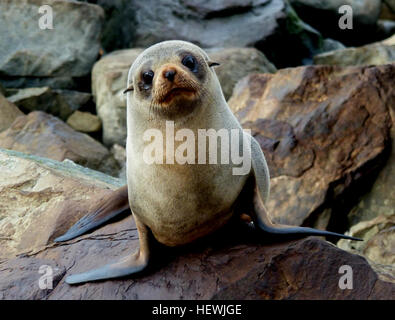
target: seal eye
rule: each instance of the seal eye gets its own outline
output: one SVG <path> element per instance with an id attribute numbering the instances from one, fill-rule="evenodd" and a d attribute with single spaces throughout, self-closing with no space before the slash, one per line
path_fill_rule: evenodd
<path id="1" fill-rule="evenodd" d="M 145 71 L 142 75 L 142 78 L 145 85 L 151 85 L 153 80 L 154 74 L 155 73 L 151 70 L 146 72 Z"/>
<path id="2" fill-rule="evenodd" d="M 182 64 L 192 71 L 193 72 L 197 72 L 197 63 L 195 58 L 191 55 L 186 55 L 182 60 Z"/>

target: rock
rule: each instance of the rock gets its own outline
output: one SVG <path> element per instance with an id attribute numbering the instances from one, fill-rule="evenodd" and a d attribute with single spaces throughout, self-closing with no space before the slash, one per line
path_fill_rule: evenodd
<path id="1" fill-rule="evenodd" d="M 69 161 L 60 162 L 7 150 L 0 150 L 0 240 L 2 247 L 0 254 L 0 299 L 219 299 L 392 299 L 395 285 L 381 280 L 363 257 L 344 251 L 327 242 L 314 237 L 290 241 L 270 239 L 262 234 L 239 223 L 232 224 L 208 237 L 188 246 L 177 248 L 167 248 L 155 245 L 150 267 L 141 274 L 120 279 L 103 281 L 76 286 L 70 286 L 64 282 L 64 276 L 99 266 L 127 255 L 138 248 L 138 235 L 133 219 L 126 215 L 114 222 L 78 238 L 60 244 L 53 243 L 53 239 L 64 232 L 83 215 L 93 209 L 99 200 L 108 195 L 110 191 L 122 185 L 121 181 L 92 170 L 81 167 Z M 353 268 L 353 290 L 343 290 L 339 288 L 339 269 L 344 264 Z M 42 266 L 53 270 L 53 289 L 39 289 L 38 282 L 42 274 L 38 273 Z"/>
<path id="2" fill-rule="evenodd" d="M 344 49 L 346 48 L 342 43 L 333 39 L 329 38 L 325 39 L 324 38 L 323 43 L 322 52 L 326 52 L 335 50 Z"/>
<path id="3" fill-rule="evenodd" d="M 127 77 L 130 66 L 143 49 L 129 49 L 116 51 L 104 57 L 95 64 L 92 73 L 92 90 L 96 103 L 97 112 L 103 123 L 103 141 L 108 146 L 116 143 L 120 145 L 125 145 L 126 137 L 126 98 L 123 92 L 126 87 L 127 81 Z M 214 48 L 206 50 L 212 60 L 222 64 L 215 69 L 221 84 L 225 97 L 229 98 L 236 82 L 244 76 L 250 73 L 263 72 L 274 72 L 276 69 L 261 52 L 253 48 Z"/>
<path id="4" fill-rule="evenodd" d="M 108 51 L 116 49 L 135 47 L 147 47 L 160 41 L 177 39 L 190 41 L 204 48 L 219 47 L 259 47 L 276 67 L 295 65 L 299 65 L 306 56 L 310 56 L 321 47 L 321 37 L 319 33 L 301 21 L 288 3 L 283 0 L 254 0 L 210 1 L 192 0 L 174 1 L 170 0 L 158 1 L 153 0 L 143 1 L 104 1 L 98 2 L 105 6 L 108 19 L 105 27 L 104 42 Z M 291 45 L 294 51 L 291 56 L 283 50 Z"/>
<path id="5" fill-rule="evenodd" d="M 16 88 L 14 89 L 26 88 L 49 87 L 55 89 L 63 89 L 85 91 L 90 91 L 90 79 L 86 77 L 70 77 L 66 76 L 52 77 L 30 77 L 8 76 L 0 75 L 0 83 L 6 88 Z"/>
<path id="6" fill-rule="evenodd" d="M 19 110 L 17 106 L 16 106 L 5 98 L 1 92 L 0 94 L 0 132 L 4 131 L 5 129 L 9 128 L 13 121 L 19 116 L 23 115 L 23 113 Z"/>
<path id="7" fill-rule="evenodd" d="M 89 169 L 79 166 L 68 160 L 61 162 L 25 154 L 15 151 L 0 149 L 0 241 L 2 249 L 0 253 L 0 261 L 22 253 L 40 249 L 47 244 L 51 244 L 53 239 L 66 231 L 74 223 L 96 204 L 98 200 L 112 190 L 122 185 L 119 180 Z"/>
<path id="8" fill-rule="evenodd" d="M 88 112 L 84 112 L 76 111 L 67 119 L 67 124 L 75 130 L 78 131 L 87 133 L 100 131 L 101 127 L 101 121 L 99 117 Z"/>
<path id="9" fill-rule="evenodd" d="M 377 21 L 380 14 L 381 8 L 381 0 L 349 0 L 345 2 L 344 0 L 290 0 L 290 2 L 297 12 L 299 12 L 299 9 L 311 10 L 322 14 L 325 12 L 335 14 L 333 15 L 339 14 L 338 10 L 342 5 L 346 4 L 352 7 L 353 13 L 353 18 L 357 23 L 374 25 Z M 318 18 L 323 18 L 323 15 Z M 307 14 L 304 15 L 307 17 Z"/>
<path id="10" fill-rule="evenodd" d="M 136 10 L 133 4 L 134 0 L 80 0 L 78 1 L 93 3 L 101 6 L 105 12 L 105 20 L 103 28 L 101 44 L 107 52 L 110 52 L 119 49 L 128 48 L 133 46 L 133 40 L 135 28 L 135 20 Z"/>
<path id="11" fill-rule="evenodd" d="M 198 246 L 172 250 L 165 248 L 157 252 L 154 260 L 157 264 L 142 274 L 115 280 L 110 280 L 76 286 L 67 285 L 63 279 L 54 278 L 53 290 L 49 290 L 46 296 L 42 297 L 36 284 L 38 279 L 38 274 L 32 271 L 43 264 L 60 269 L 59 274 L 66 268 L 68 274 L 84 271 L 123 257 L 138 248 L 137 234 L 133 222 L 123 220 L 109 229 L 104 228 L 80 239 L 58 246 L 52 246 L 43 251 L 8 260 L 0 265 L 8 272 L 0 274 L 0 288 L 10 288 L 10 279 L 16 279 L 20 272 L 20 266 L 30 271 L 23 274 L 23 286 L 14 286 L 12 290 L 3 290 L 2 299 L 28 299 L 37 298 L 55 300 L 62 299 L 106 299 L 138 300 L 143 299 L 185 299 L 190 300 L 229 299 L 335 299 L 392 299 L 395 284 L 380 280 L 364 258 L 345 252 L 328 243 L 318 239 L 310 238 L 291 242 L 262 244 L 257 241 L 246 241 L 245 236 L 235 239 L 234 234 L 226 234 L 224 239 L 217 237 Z M 353 270 L 353 290 L 343 290 L 339 288 L 339 268 L 343 265 L 350 265 Z M 32 287 L 31 291 L 25 289 Z"/>
<path id="12" fill-rule="evenodd" d="M 46 271 L 48 266 L 50 266 L 52 271 L 52 287 L 55 287 L 64 276 L 66 272 L 65 268 L 55 264 L 51 261 L 36 259 L 33 261 L 25 259 L 24 261 L 16 260 L 12 261 L 7 267 L 7 269 L 3 269 L 0 278 L 1 285 L 0 290 L 0 299 L 7 299 L 12 300 L 17 299 L 21 299 L 19 289 L 22 285 L 25 289 L 25 293 L 22 297 L 26 300 L 36 300 L 43 299 L 51 293 L 52 289 L 40 289 L 39 284 L 40 277 L 44 275 L 43 273 L 39 274 L 40 268 L 44 267 L 44 274 Z M 17 270 L 23 270 L 23 272 L 14 272 Z"/>
<path id="13" fill-rule="evenodd" d="M 6 91 L 5 90 L 3 86 L 2 86 L 0 82 L 0 94 L 4 96 Z"/>
<path id="14" fill-rule="evenodd" d="M 384 167 L 378 174 L 377 178 L 374 181 L 373 185 L 367 194 L 363 195 L 356 205 L 352 209 L 348 215 L 350 225 L 354 225 L 361 221 L 370 220 L 380 215 L 387 216 L 395 215 L 395 190 L 393 186 L 395 185 L 395 105 L 393 104 L 389 104 L 392 123 L 390 131 L 392 146 L 390 150 L 388 151 L 389 155 Z"/>
<path id="15" fill-rule="evenodd" d="M 211 59 L 216 62 L 220 63 L 220 66 L 214 68 L 219 79 L 225 98 L 229 99 L 233 91 L 234 85 L 243 77 L 251 73 L 272 73 L 276 71 L 275 66 L 267 59 L 263 53 L 254 48 L 214 48 L 206 50 Z"/>
<path id="16" fill-rule="evenodd" d="M 390 134 L 391 120 L 389 106 L 395 105 L 395 65 L 386 65 L 378 67 L 354 67 L 314 66 L 284 69 L 274 74 L 261 74 L 249 75 L 237 84 L 229 104 L 244 128 L 249 128 L 262 146 L 271 172 L 271 195 L 266 207 L 277 222 L 295 225 L 311 225 L 330 209 L 327 229 L 342 232 L 346 230 L 348 226 L 346 215 L 357 202 L 360 196 L 370 188 L 378 172 L 383 166 L 390 150 Z"/>
<path id="17" fill-rule="evenodd" d="M 7 130 L 3 131 L 0 135 L 0 148 L 4 148 L 28 153 L 60 161 L 68 159 L 87 167 L 111 174 L 116 175 L 118 171 L 118 166 L 108 150 L 97 141 L 85 134 L 81 133 L 75 131 L 59 119 L 55 117 L 40 111 L 36 111 L 24 116 L 18 117 Z"/>
<path id="18" fill-rule="evenodd" d="M 7 99 L 15 104 L 23 111 L 27 113 L 38 110 L 47 112 L 60 118 L 66 121 L 69 116 L 75 111 L 87 105 L 90 101 L 92 96 L 88 93 L 65 90 L 54 90 L 48 87 L 39 87 L 41 88 L 8 89 L 7 91 L 12 94 L 7 97 Z"/>
<path id="19" fill-rule="evenodd" d="M 316 64 L 337 65 L 342 66 L 375 65 L 385 64 L 395 62 L 395 35 L 384 41 L 379 42 L 356 48 L 348 48 L 324 53 L 314 56 L 314 63 Z"/>
<path id="20" fill-rule="evenodd" d="M 8 44 L 0 48 L 0 73 L 9 76 L 51 77 L 58 76 L 80 77 L 88 75 L 99 53 L 100 43 L 100 37 L 104 15 L 102 8 L 96 5 L 81 3 L 73 1 L 37 0 L 25 0 L 19 1 L 5 0 L 0 2 L 0 34 L 2 34 L 2 42 Z M 48 5 L 52 8 L 53 16 L 53 29 L 39 29 L 39 19 L 45 15 L 38 12 L 41 5 Z"/>
<path id="21" fill-rule="evenodd" d="M 363 239 L 363 242 L 351 241 L 346 241 L 342 240 L 338 241 L 337 246 L 344 250 L 362 255 L 367 258 L 370 263 L 385 265 L 388 271 L 392 276 L 395 283 L 395 214 L 392 215 L 388 216 L 380 215 L 373 219 L 367 221 L 363 221 L 351 227 L 349 234 Z"/>
<path id="22" fill-rule="evenodd" d="M 92 91 L 96 105 L 96 111 L 102 122 L 103 128 L 103 143 L 109 146 L 115 143 L 125 146 L 126 140 L 126 98 L 123 92 L 126 89 L 128 72 L 131 64 L 144 49 L 131 49 L 129 50 L 119 50 L 105 56 L 94 65 L 92 72 Z"/>
<path id="23" fill-rule="evenodd" d="M 347 45 L 360 45 L 379 40 L 376 34 L 376 24 L 380 16 L 381 10 L 381 0 L 294 0 L 290 0 L 290 3 L 302 20 L 321 32 L 324 37 L 328 37 L 336 39 Z M 339 26 L 339 20 L 345 13 L 339 13 L 339 8 L 345 4 L 351 6 L 352 10 L 352 29 L 341 29 Z"/>

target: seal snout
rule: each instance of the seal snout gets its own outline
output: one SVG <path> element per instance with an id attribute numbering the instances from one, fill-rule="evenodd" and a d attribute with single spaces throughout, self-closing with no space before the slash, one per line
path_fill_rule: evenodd
<path id="1" fill-rule="evenodd" d="M 173 67 L 172 69 L 168 69 L 163 71 L 163 74 L 164 78 L 165 78 L 171 82 L 173 82 L 176 74 L 177 72 Z"/>
<path id="2" fill-rule="evenodd" d="M 196 89 L 198 85 L 191 75 L 185 70 L 173 63 L 169 63 L 162 66 L 159 72 L 159 76 L 156 80 L 155 87 L 155 91 L 156 101 L 162 105 L 165 106 L 171 103 L 174 103 L 193 99 L 196 93 Z"/>

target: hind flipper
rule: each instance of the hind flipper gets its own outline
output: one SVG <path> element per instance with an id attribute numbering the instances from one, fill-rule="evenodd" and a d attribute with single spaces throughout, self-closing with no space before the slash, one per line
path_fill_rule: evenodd
<path id="1" fill-rule="evenodd" d="M 362 241 L 361 239 L 341 234 L 328 231 L 315 229 L 307 227 L 299 227 L 279 224 L 275 224 L 272 222 L 264 204 L 268 199 L 270 186 L 269 173 L 265 158 L 259 144 L 252 136 L 251 138 L 252 166 L 252 173 L 255 179 L 254 206 L 254 216 L 255 224 L 262 230 L 272 234 L 295 235 L 303 235 L 332 236 L 345 239 Z"/>
<path id="2" fill-rule="evenodd" d="M 85 283 L 86 282 L 121 277 L 136 273 L 141 271 L 148 265 L 150 249 L 149 247 L 150 235 L 147 227 L 139 221 L 137 217 L 133 215 L 135 220 L 139 236 L 140 247 L 138 251 L 130 255 L 123 258 L 118 262 L 106 265 L 97 269 L 78 274 L 71 275 L 66 278 L 66 283 L 71 284 Z"/>
<path id="3" fill-rule="evenodd" d="M 103 199 L 99 206 L 97 210 L 84 216 L 78 221 L 63 235 L 59 237 L 54 240 L 56 242 L 60 242 L 69 240 L 81 235 L 103 224 L 112 218 L 116 216 L 124 211 L 129 208 L 127 184 L 111 193 L 107 197 Z"/>
<path id="4" fill-rule="evenodd" d="M 296 235 L 307 236 L 311 235 L 322 236 L 334 236 L 334 237 L 352 240 L 362 241 L 362 239 L 357 238 L 345 235 L 324 230 L 320 230 L 312 228 L 306 227 L 301 227 L 279 224 L 275 224 L 270 220 L 269 215 L 263 203 L 260 195 L 257 189 L 255 189 L 254 200 L 254 219 L 256 226 L 265 232 L 273 234 L 286 235 Z"/>

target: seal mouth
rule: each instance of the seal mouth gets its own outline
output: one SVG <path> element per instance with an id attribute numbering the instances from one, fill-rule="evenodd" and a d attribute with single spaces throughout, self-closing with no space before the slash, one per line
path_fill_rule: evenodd
<path id="1" fill-rule="evenodd" d="M 171 102 L 174 98 L 182 96 L 191 97 L 195 95 L 196 92 L 197 91 L 191 88 L 181 87 L 175 87 L 168 91 L 163 97 L 159 99 L 159 102 L 162 103 L 167 104 Z"/>

